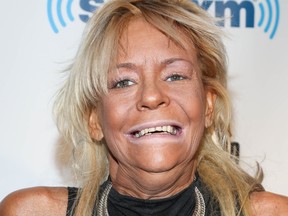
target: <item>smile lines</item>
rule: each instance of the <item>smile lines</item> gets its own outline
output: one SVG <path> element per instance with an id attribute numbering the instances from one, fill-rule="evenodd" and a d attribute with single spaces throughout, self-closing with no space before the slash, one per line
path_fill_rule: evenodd
<path id="1" fill-rule="evenodd" d="M 173 126 L 167 125 L 169 126 L 160 126 L 149 128 L 144 129 L 139 132 L 137 132 L 134 134 L 136 138 L 139 138 L 143 136 L 150 135 L 153 133 L 170 133 L 172 135 L 176 135 L 177 131 L 177 128 Z"/>

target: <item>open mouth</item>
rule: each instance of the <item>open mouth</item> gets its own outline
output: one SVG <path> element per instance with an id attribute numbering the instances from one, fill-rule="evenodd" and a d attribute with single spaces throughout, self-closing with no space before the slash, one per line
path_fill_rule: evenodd
<path id="1" fill-rule="evenodd" d="M 140 131 L 136 131 L 132 133 L 133 136 L 137 138 L 154 134 L 165 134 L 176 135 L 180 130 L 180 128 L 176 126 L 166 125 L 168 126 L 160 126 L 148 128 L 146 128 Z"/>

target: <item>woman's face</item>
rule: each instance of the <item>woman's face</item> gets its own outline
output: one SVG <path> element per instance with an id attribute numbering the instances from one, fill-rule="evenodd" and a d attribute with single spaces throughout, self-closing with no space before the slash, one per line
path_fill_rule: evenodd
<path id="1" fill-rule="evenodd" d="M 130 22 L 128 29 L 124 31 L 121 40 L 121 47 L 117 61 L 116 69 L 109 72 L 108 79 L 108 94 L 102 97 L 102 102 L 92 116 L 93 124 L 98 120 L 109 150 L 110 172 L 120 167 L 126 172 L 130 170 L 153 173 L 166 172 L 172 169 L 188 166 L 193 160 L 203 133 L 205 122 L 210 117 L 208 111 L 212 109 L 212 94 L 205 93 L 202 82 L 194 46 L 187 41 L 185 50 L 178 46 L 156 29 L 141 19 Z"/>

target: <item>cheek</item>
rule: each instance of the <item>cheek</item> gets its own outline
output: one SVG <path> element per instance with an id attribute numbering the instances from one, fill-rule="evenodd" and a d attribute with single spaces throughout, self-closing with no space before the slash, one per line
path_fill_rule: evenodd
<path id="1" fill-rule="evenodd" d="M 206 100 L 202 86 L 203 85 L 196 84 L 185 88 L 180 88 L 174 96 L 175 100 L 180 106 L 190 120 L 196 123 L 196 122 L 200 122 L 204 121 L 205 117 L 205 114 Z"/>
<path id="2" fill-rule="evenodd" d="M 117 98 L 110 96 L 108 96 L 102 99 L 101 108 L 101 118 L 102 126 L 104 127 L 109 125 L 112 128 L 118 125 L 118 122 L 121 122 L 124 115 L 125 111 L 126 104 L 121 101 L 119 101 L 119 98 Z"/>
<path id="3" fill-rule="evenodd" d="M 114 133 L 111 132 L 115 130 L 117 125 L 117 121 L 119 121 L 119 116 L 121 116 L 118 110 L 113 108 L 116 104 L 112 100 L 104 99 L 103 99 L 101 104 L 100 113 L 100 122 L 102 130 L 104 135 L 104 139 L 109 140 L 110 136 Z"/>
<path id="4" fill-rule="evenodd" d="M 121 123 L 121 119 L 118 118 L 122 115 L 119 112 L 119 110 L 112 108 L 116 105 L 113 103 L 111 103 L 111 100 L 107 101 L 108 100 L 103 100 L 102 102 L 100 118 L 101 126 L 106 143 L 109 150 L 112 154 L 118 158 L 120 150 L 119 147 L 119 143 L 121 143 L 121 138 L 119 135 L 119 130 Z"/>
<path id="5" fill-rule="evenodd" d="M 200 93 L 196 95 L 195 96 L 194 100 L 191 100 L 191 107 L 190 105 L 191 111 L 191 118 L 196 119 L 194 120 L 204 124 L 205 120 L 205 99 L 204 99 L 202 94 Z"/>
<path id="6" fill-rule="evenodd" d="M 178 104 L 180 105 L 181 109 L 185 114 L 186 118 L 188 122 L 187 132 L 187 136 L 188 146 L 187 146 L 189 154 L 194 154 L 195 152 L 198 148 L 203 135 L 204 130 L 205 126 L 205 115 L 206 99 L 201 85 L 193 85 L 193 87 L 187 88 L 186 89 L 182 88 L 177 97 L 178 101 L 180 101 Z"/>
<path id="7" fill-rule="evenodd" d="M 114 97 L 110 95 L 102 99 L 102 101 L 100 111 L 100 122 L 103 133 L 108 146 L 113 148 L 117 147 L 117 143 L 121 143 L 121 142 L 123 138 L 124 129 L 127 119 L 127 108 L 128 104 L 123 101 L 118 97 Z M 109 145 L 113 144 L 113 146 Z"/>

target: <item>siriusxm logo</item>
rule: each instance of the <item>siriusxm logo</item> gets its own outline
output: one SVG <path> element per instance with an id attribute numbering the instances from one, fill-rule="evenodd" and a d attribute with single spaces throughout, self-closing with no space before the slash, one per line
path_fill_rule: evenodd
<path id="1" fill-rule="evenodd" d="M 228 23 L 223 21 L 219 24 L 223 26 L 230 24 L 231 27 L 241 28 L 256 28 L 254 27 L 262 28 L 265 33 L 269 34 L 269 38 L 273 39 L 277 31 L 279 23 L 280 13 L 280 6 L 278 0 L 239 0 L 191 0 L 216 17 L 230 17 Z M 66 27 L 68 22 L 70 23 L 78 19 L 85 23 L 88 21 L 93 11 L 95 11 L 99 6 L 105 2 L 105 0 L 47 0 L 47 12 L 50 25 L 52 29 L 55 33 L 58 33 L 60 28 Z"/>
<path id="2" fill-rule="evenodd" d="M 255 4 L 251 1 L 236 1 L 228 0 L 230 1 L 216 0 L 204 0 L 200 5 L 199 0 L 191 0 L 195 3 L 199 5 L 206 10 L 210 10 L 210 8 L 214 6 L 214 12 L 215 16 L 220 18 L 225 17 L 225 13 L 228 9 L 230 11 L 231 23 L 231 27 L 240 27 L 240 22 L 242 14 L 243 15 L 242 11 L 245 11 L 245 21 L 246 19 L 245 26 L 247 28 L 255 28 Z M 280 8 L 278 0 L 262 0 L 258 5 L 259 12 L 260 14 L 260 18 L 257 25 L 261 27 L 265 24 L 264 33 L 268 33 L 271 28 L 269 37 L 271 40 L 275 36 L 279 23 L 280 12 Z M 224 26 L 224 21 L 220 25 Z M 263 23 L 266 19 L 266 24 Z M 268 11 L 268 16 L 266 12 L 264 11 Z"/>

